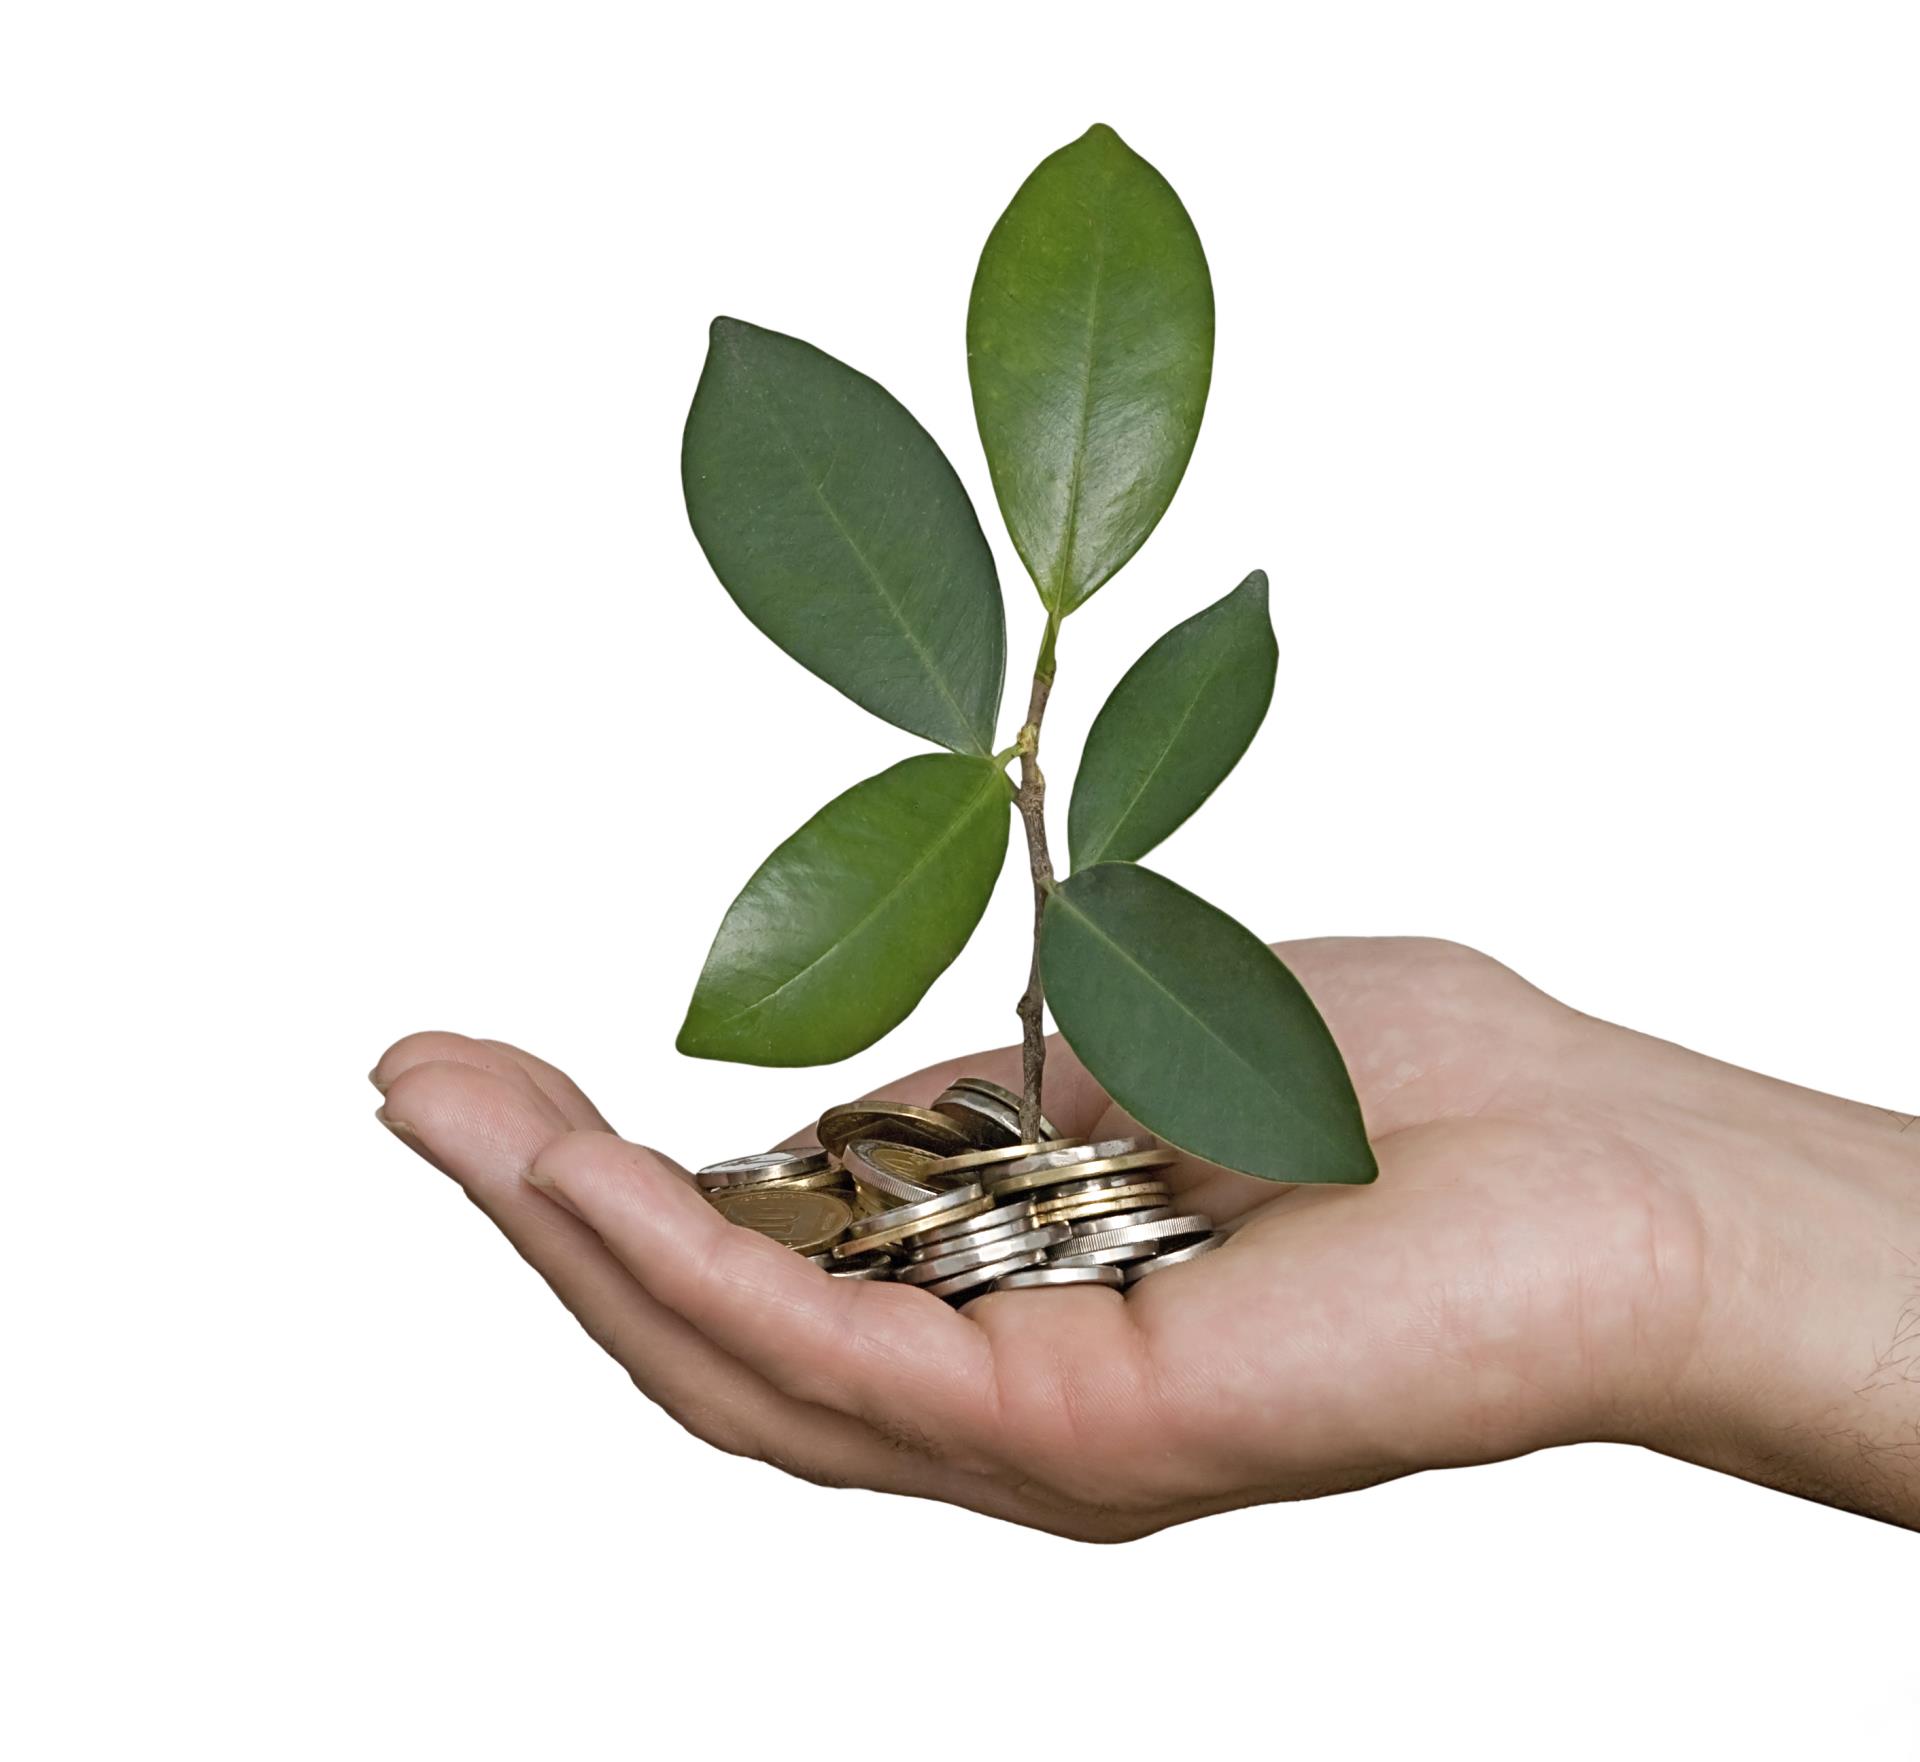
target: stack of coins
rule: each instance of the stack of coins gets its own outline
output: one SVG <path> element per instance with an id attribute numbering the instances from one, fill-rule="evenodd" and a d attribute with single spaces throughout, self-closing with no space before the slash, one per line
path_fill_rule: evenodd
<path id="1" fill-rule="evenodd" d="M 838 1278 L 897 1280 L 958 1304 L 989 1291 L 1082 1285 L 1116 1288 L 1210 1252 L 1223 1240 L 1207 1216 L 1181 1212 L 1164 1177 L 1177 1153 L 1142 1137 L 1085 1142 L 1063 1140 L 1043 1118 L 1041 1143 L 1018 1142 L 1019 1097 L 985 1079 L 961 1077 L 926 1109 L 882 1100 L 830 1108 L 817 1125 L 821 1148 L 770 1152 L 710 1165 L 695 1176 L 699 1187 L 729 1220 L 781 1241 Z"/>

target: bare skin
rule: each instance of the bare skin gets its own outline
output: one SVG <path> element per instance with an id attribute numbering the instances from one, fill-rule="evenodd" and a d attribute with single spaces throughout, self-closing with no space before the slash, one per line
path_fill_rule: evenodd
<path id="1" fill-rule="evenodd" d="M 1188 1161 L 1172 1177 L 1193 1204 L 1237 1228 L 1225 1248 L 1131 1290 L 1069 1289 L 992 1294 L 958 1312 L 907 1286 L 835 1280 L 774 1243 L 723 1222 L 666 1156 L 618 1137 L 569 1078 L 503 1043 L 434 1032 L 402 1039 L 374 1067 L 384 1124 L 464 1188 L 647 1395 L 703 1440 L 816 1481 L 932 1497 L 1084 1540 L 1124 1540 L 1222 1509 L 1353 1489 L 1429 1467 L 1478 1464 L 1582 1439 L 1631 1442 L 1904 1525 L 1920 1527 L 1920 1126 L 1909 1116 L 1805 1091 L 1578 1014 L 1471 949 L 1412 939 L 1285 944 L 1280 951 L 1320 1006 L 1353 1070 L 1382 1174 L 1368 1189 L 1280 1188 Z M 1048 1112 L 1073 1135 L 1108 1136 L 1130 1124 L 1057 1041 L 1048 1064 Z M 961 1070 L 1019 1083 L 1018 1047 L 919 1072 L 881 1092 L 924 1103 Z"/>

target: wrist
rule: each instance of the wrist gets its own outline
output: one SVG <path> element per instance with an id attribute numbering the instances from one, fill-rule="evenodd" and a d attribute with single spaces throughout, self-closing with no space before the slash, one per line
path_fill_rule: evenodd
<path id="1" fill-rule="evenodd" d="M 1701 1296 L 1695 1327 L 1664 1395 L 1654 1394 L 1644 1441 L 1657 1449 L 1787 1490 L 1896 1521 L 1920 1526 L 1920 1128 L 1896 1115 L 1714 1065 L 1701 1088 L 1714 1105 L 1703 1118 L 1699 1092 L 1681 1102 L 1678 1134 L 1696 1150 L 1690 1180 L 1702 1217 Z"/>

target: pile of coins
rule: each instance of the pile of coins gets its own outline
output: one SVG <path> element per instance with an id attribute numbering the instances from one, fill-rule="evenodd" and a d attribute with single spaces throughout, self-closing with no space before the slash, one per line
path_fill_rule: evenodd
<path id="1" fill-rule="evenodd" d="M 1117 1288 L 1214 1250 L 1222 1240 L 1209 1217 L 1180 1211 L 1163 1176 L 1177 1154 L 1145 1138 L 1119 1138 L 1091 1143 L 1063 1138 L 1042 1118 L 1040 1143 L 1019 1141 L 1019 1097 L 986 1079 L 962 1076 L 925 1109 L 882 1100 L 831 1108 L 818 1123 L 819 1148 L 763 1152 L 709 1165 L 696 1173 L 696 1184 L 726 1218 L 782 1242 L 838 1278 L 906 1282 L 957 1304 L 991 1291 L 1079 1285 Z"/>

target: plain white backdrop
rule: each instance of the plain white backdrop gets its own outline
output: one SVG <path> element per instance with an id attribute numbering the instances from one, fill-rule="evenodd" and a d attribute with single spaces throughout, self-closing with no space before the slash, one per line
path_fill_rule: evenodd
<path id="1" fill-rule="evenodd" d="M 441 1026 L 514 1039 L 572 1069 L 624 1129 L 694 1161 L 758 1147 L 903 1068 L 1011 1036 L 1028 907 L 1012 872 L 975 941 L 906 1027 L 843 1069 L 763 1073 L 679 1059 L 671 1038 L 723 905 L 764 853 L 830 795 L 915 749 L 776 653 L 709 576 L 679 505 L 679 429 L 716 311 L 798 333 L 882 380 L 949 450 L 997 546 L 1016 671 L 1038 640 L 1038 606 L 999 524 L 970 418 L 962 317 L 978 245 L 1027 169 L 1096 119 L 1110 122 L 1183 193 L 1209 250 L 1220 312 L 1214 393 L 1186 486 L 1146 549 L 1066 630 L 1048 741 L 1060 777 L 1109 685 L 1148 641 L 1261 566 L 1273 576 L 1280 687 L 1253 754 L 1159 860 L 1265 935 L 1421 932 L 1477 943 L 1577 1006 L 1791 1079 L 1889 1105 L 1917 1106 L 1914 759 L 1920 618 L 1919 21 L 1902 5 L 733 7 L 389 4 L 7 7 L 0 32 L 0 558 L 6 588 L 8 1181 L 5 1736 L 15 1757 L 600 1757 L 878 1752 L 1520 1757 L 1914 1755 L 1911 1536 L 1641 1453 L 1597 1446 L 1227 1517 L 1102 1551 L 931 1506 L 821 1490 L 705 1449 L 647 1406 L 456 1191 L 377 1128 L 363 1071 L 403 1031 Z"/>

